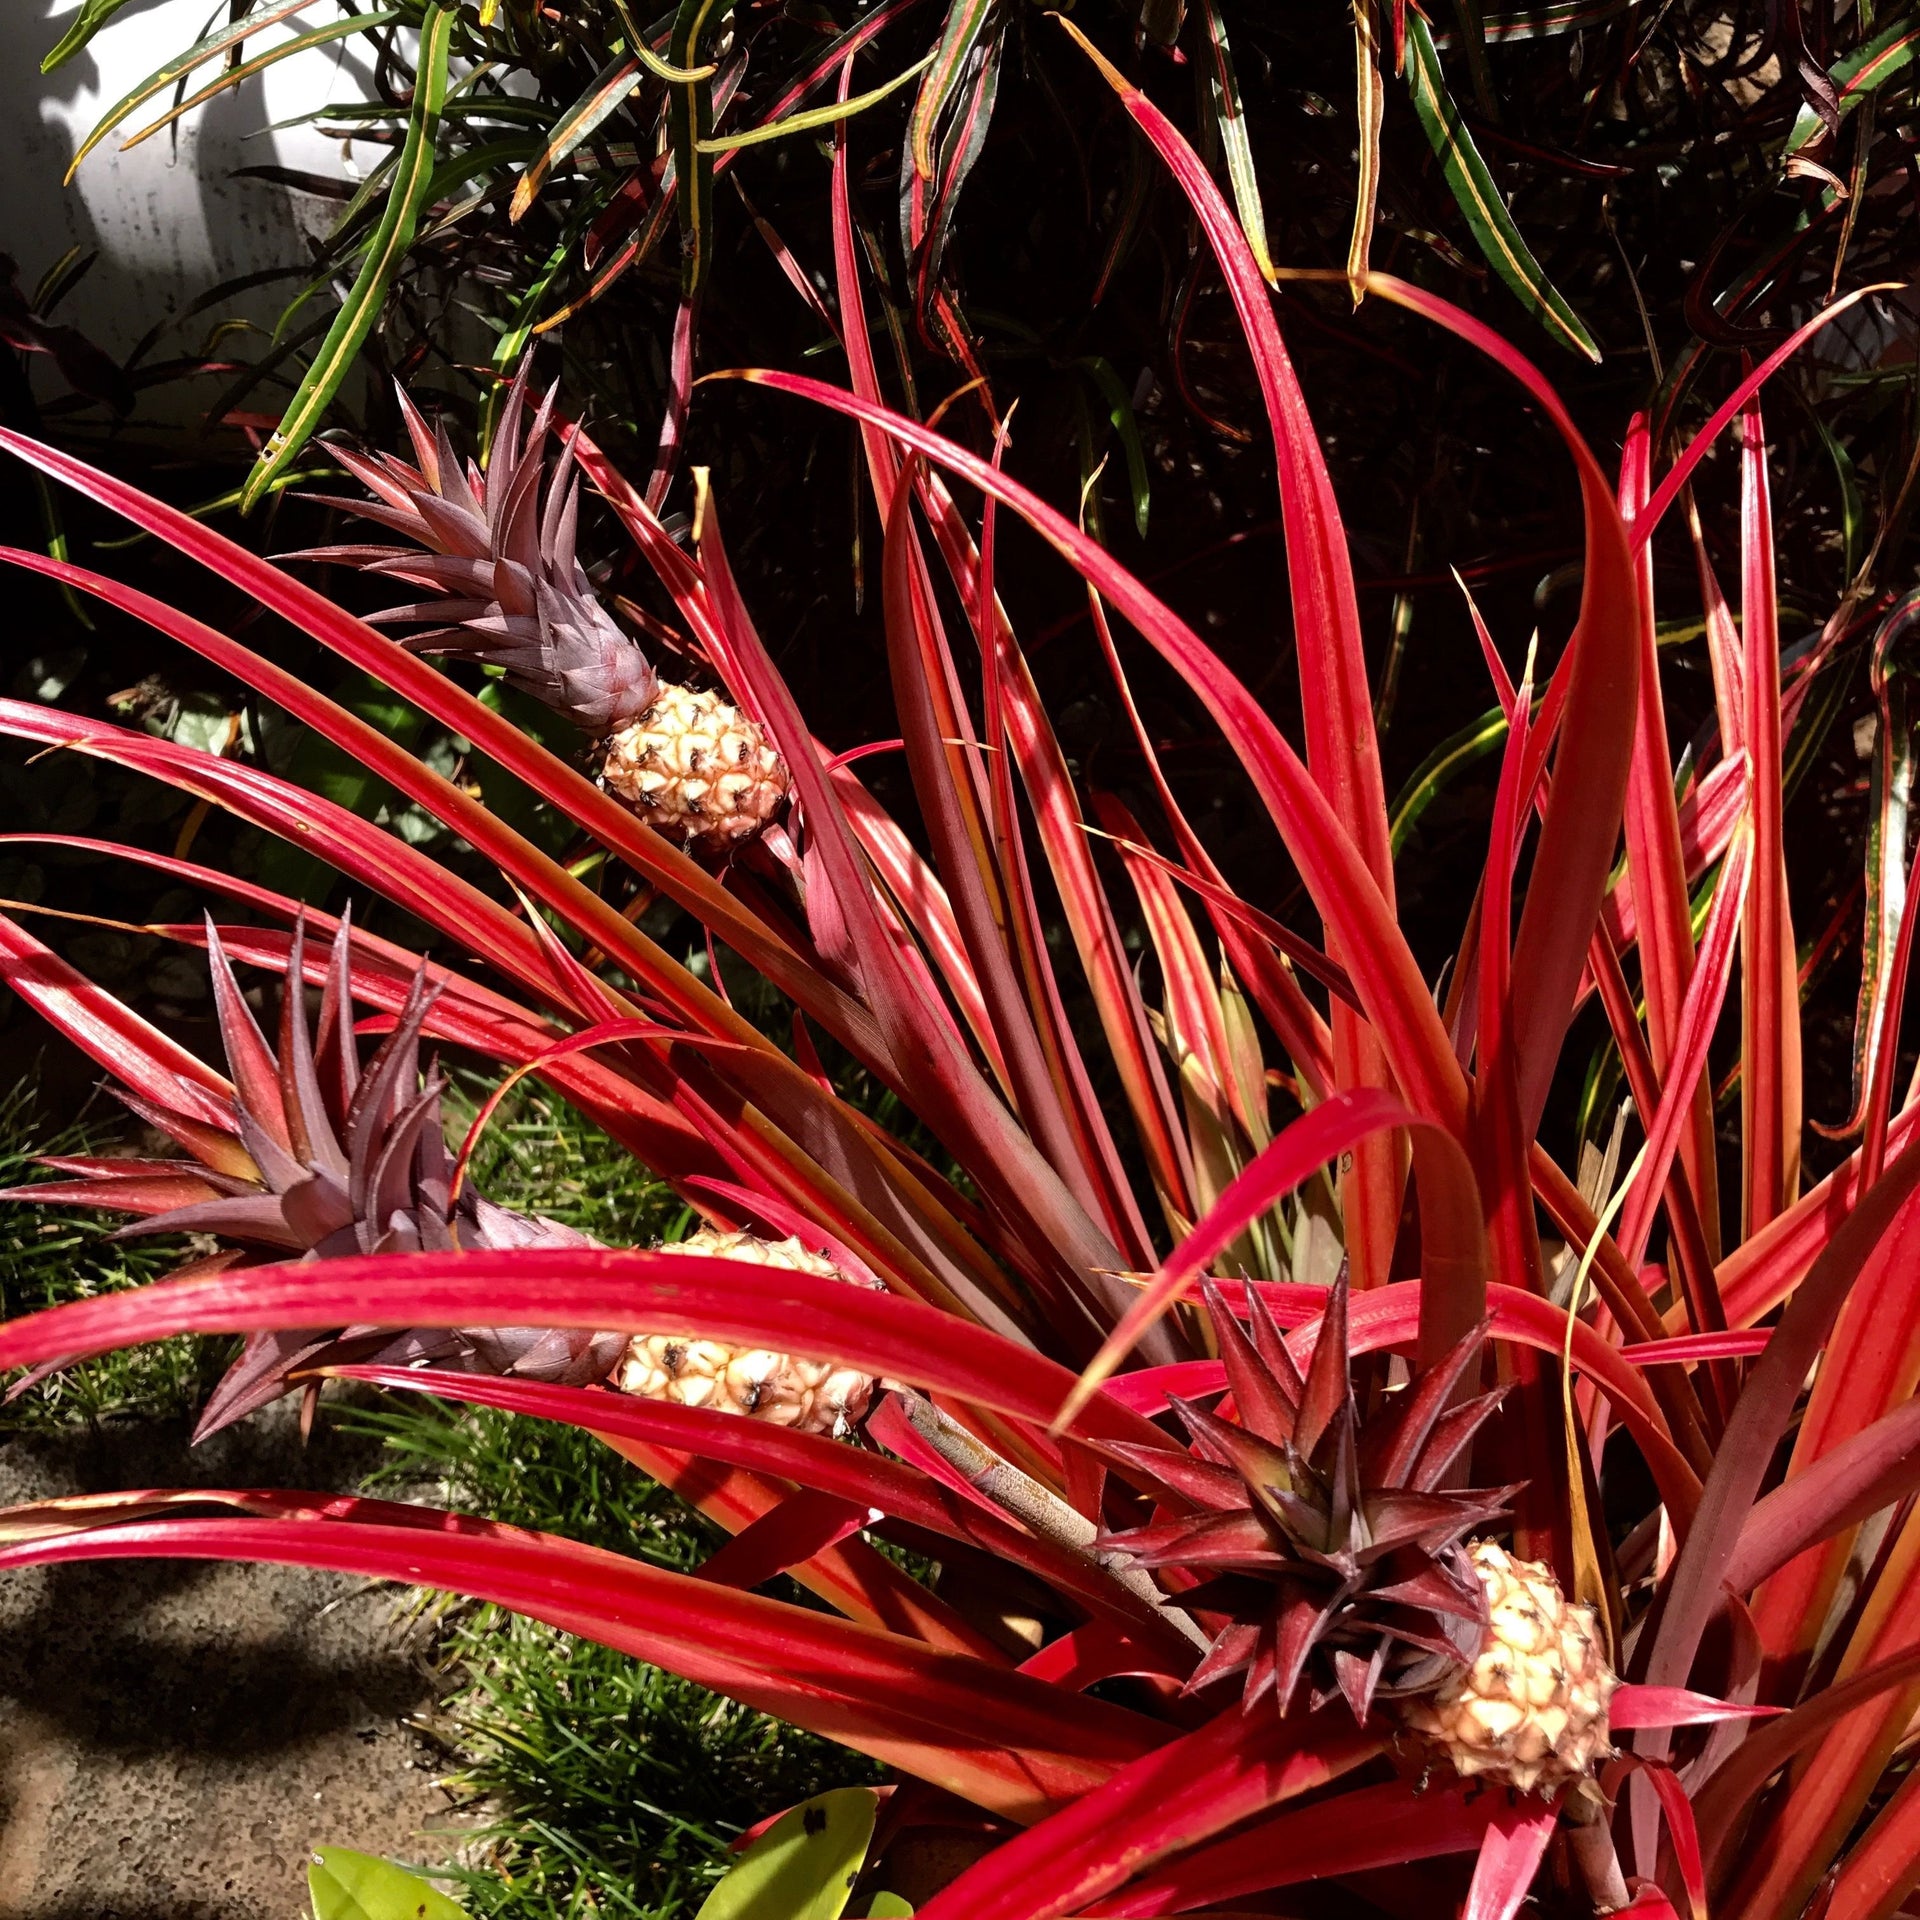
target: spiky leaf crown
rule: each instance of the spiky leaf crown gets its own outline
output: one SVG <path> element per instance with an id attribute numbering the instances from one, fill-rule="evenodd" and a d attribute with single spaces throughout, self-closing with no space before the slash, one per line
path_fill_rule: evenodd
<path id="1" fill-rule="evenodd" d="M 1486 1335 L 1477 1329 L 1434 1367 L 1363 1416 L 1351 1380 L 1346 1275 L 1334 1287 L 1305 1379 L 1256 1287 L 1247 1287 L 1249 1329 L 1245 1331 L 1216 1286 L 1206 1290 L 1235 1417 L 1181 1398 L 1171 1402 L 1190 1436 L 1188 1448 L 1126 1444 L 1107 1449 L 1126 1478 L 1157 1501 L 1153 1522 L 1107 1536 L 1105 1544 L 1160 1572 L 1174 1602 L 1213 1634 L 1211 1647 L 1187 1685 L 1194 1692 L 1244 1674 L 1243 1704 L 1285 1714 L 1305 1687 L 1315 1707 L 1341 1696 L 1361 1722 L 1376 1698 L 1430 1692 L 1459 1672 L 1485 1637 L 1487 1605 L 1463 1543 L 1503 1511 L 1515 1489 L 1451 1491 L 1447 1479 L 1500 1395 L 1455 1398 L 1473 1380 Z"/>
<path id="2" fill-rule="evenodd" d="M 542 483 L 555 406 L 551 390 L 526 422 L 527 376 L 524 367 L 503 405 L 487 469 L 458 460 L 442 423 L 431 430 L 403 391 L 398 399 L 418 464 L 332 445 L 333 455 L 374 497 L 358 502 L 329 501 L 405 536 L 412 546 L 333 545 L 290 557 L 341 562 L 398 579 L 439 596 L 369 616 L 383 625 L 433 624 L 401 641 L 415 651 L 459 655 L 502 668 L 509 682 L 600 737 L 645 714 L 658 693 L 659 681 L 644 653 L 605 612 L 577 555 L 579 489 L 569 439 L 563 439 L 552 474 Z"/>
<path id="3" fill-rule="evenodd" d="M 391 1032 L 363 1064 L 354 1030 L 348 922 L 344 919 L 330 952 L 317 1026 L 310 1031 L 297 984 L 283 994 L 277 1049 L 270 1048 L 243 997 L 218 933 L 208 921 L 211 978 L 225 1055 L 235 1091 L 232 1134 L 159 1105 L 123 1087 L 112 1090 L 140 1118 L 184 1148 L 190 1159 L 67 1158 L 42 1163 L 76 1180 L 7 1190 L 0 1198 L 94 1206 L 141 1216 L 117 1236 L 195 1232 L 230 1243 L 211 1259 L 222 1266 L 253 1261 L 485 1247 L 594 1246 L 597 1241 L 558 1222 L 499 1207 L 466 1182 L 456 1198 L 441 1112 L 446 1080 L 421 1062 L 421 1036 L 436 995 L 421 971 Z M 196 1431 L 201 1438 L 284 1393 L 294 1370 L 351 1360 L 414 1361 L 581 1384 L 603 1379 L 619 1361 L 624 1337 L 530 1328 L 256 1333 L 214 1393 Z M 287 964 L 290 984 L 304 980 L 305 927 L 297 924 Z"/>

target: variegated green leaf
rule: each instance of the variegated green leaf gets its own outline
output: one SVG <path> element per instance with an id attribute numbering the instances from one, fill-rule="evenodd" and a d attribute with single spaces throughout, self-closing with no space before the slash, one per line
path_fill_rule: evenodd
<path id="1" fill-rule="evenodd" d="M 121 151 L 137 146 L 220 93 L 239 86 L 287 58 L 351 35 L 372 32 L 401 20 L 402 14 L 392 9 L 350 15 L 296 35 L 243 62 L 222 68 L 218 77 L 128 138 Z"/>
<path id="2" fill-rule="evenodd" d="M 1496 707 L 1437 745 L 1409 777 L 1391 810 L 1390 845 L 1396 858 L 1410 840 L 1422 814 L 1447 785 L 1473 765 L 1501 749 L 1509 727 L 1503 711 Z"/>
<path id="3" fill-rule="evenodd" d="M 181 54 L 168 61 L 109 108 L 80 144 L 64 178 L 70 183 L 79 166 L 97 145 L 138 108 L 208 61 L 236 47 L 256 33 L 302 10 L 312 0 L 279 0 L 208 35 Z M 65 56 L 65 41 L 48 58 L 49 67 Z"/>
<path id="4" fill-rule="evenodd" d="M 677 200 L 682 232 L 682 291 L 691 299 L 703 283 L 711 252 L 713 156 L 700 145 L 713 134 L 714 103 L 711 77 L 671 84 L 668 95 L 672 146 L 677 176 L 683 184 Z M 714 35 L 732 10 L 736 0 L 681 0 L 670 37 L 669 56 L 672 66 L 690 73 L 701 69 Z"/>
<path id="5" fill-rule="evenodd" d="M 922 180 L 932 179 L 935 170 L 934 149 L 940 120 L 967 67 L 968 55 L 986 28 L 995 0 L 951 0 L 932 64 L 918 94 L 910 123 L 910 146 L 915 171 Z"/>
<path id="6" fill-rule="evenodd" d="M 700 153 L 716 156 L 849 119 L 898 91 L 930 66 L 936 55 L 930 53 L 879 86 L 845 101 L 830 102 L 794 113 L 733 134 L 715 136 L 698 142 Z"/>
<path id="7" fill-rule="evenodd" d="M 1259 270 L 1270 285 L 1276 282 L 1276 273 L 1270 255 L 1262 202 L 1257 180 L 1242 99 L 1224 18 L 1217 0 L 1201 0 L 1205 36 L 1206 83 L 1210 107 L 1219 132 L 1238 218 Z"/>
<path id="8" fill-rule="evenodd" d="M 415 86 L 406 139 L 395 167 L 383 214 L 368 244 L 355 283 L 249 478 L 242 504 L 248 509 L 268 490 L 311 435 L 342 384 L 378 318 L 398 265 L 412 242 L 429 193 L 436 163 L 435 139 L 448 82 L 448 61 L 456 7 L 442 0 L 429 6 L 422 26 Z"/>
<path id="9" fill-rule="evenodd" d="M 1377 214 L 1385 92 L 1381 69 L 1379 0 L 1354 0 L 1358 158 L 1355 213 L 1351 231 L 1347 273 L 1356 306 L 1362 297 Z M 1272 269 L 1262 267 L 1271 282 Z"/>
<path id="10" fill-rule="evenodd" d="M 1850 112 L 1914 59 L 1916 49 L 1920 49 L 1920 23 L 1908 18 L 1880 32 L 1862 48 L 1833 66 L 1827 74 L 1838 95 L 1841 115 Z M 1825 124 L 1812 106 L 1803 103 L 1790 130 L 1785 151 L 1789 157 L 1812 143 Z"/>
<path id="11" fill-rule="evenodd" d="M 1432 37 L 1422 16 L 1409 10 L 1407 37 L 1407 78 L 1415 109 L 1473 237 L 1490 266 L 1553 339 L 1597 363 L 1601 352 L 1577 315 L 1549 281 L 1525 242 L 1446 85 Z"/>
<path id="12" fill-rule="evenodd" d="M 510 207 L 510 220 L 517 223 L 532 205 L 547 177 L 609 118 L 629 96 L 642 66 L 637 57 L 617 49 L 577 100 L 556 121 L 540 154 L 530 163 L 517 183 Z"/>

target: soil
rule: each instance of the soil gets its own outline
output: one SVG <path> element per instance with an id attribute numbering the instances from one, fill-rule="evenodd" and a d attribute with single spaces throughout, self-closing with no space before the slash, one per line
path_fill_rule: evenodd
<path id="1" fill-rule="evenodd" d="M 432 1751 L 408 1721 L 434 1694 L 420 1629 L 401 1619 L 395 1590 L 344 1576 L 277 1567 L 170 1561 L 105 1563 L 13 1573 L 0 1580 L 0 1920 L 294 1920 L 306 1914 L 306 1850 L 325 1840 L 400 1859 L 445 1859 L 457 1845 L 448 1799 L 434 1783 Z M 370 1464 L 368 1444 L 323 1434 L 302 1448 L 290 1404 L 192 1450 L 180 1425 L 136 1422 L 0 1441 L 0 1504 L 142 1485 L 350 1487 Z"/>

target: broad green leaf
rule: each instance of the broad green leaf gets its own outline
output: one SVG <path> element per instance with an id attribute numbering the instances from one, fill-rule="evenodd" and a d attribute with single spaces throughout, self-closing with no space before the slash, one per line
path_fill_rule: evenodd
<path id="1" fill-rule="evenodd" d="M 353 287 L 247 482 L 243 505 L 251 508 L 298 453 L 339 390 L 379 314 L 399 264 L 411 244 L 430 189 L 436 161 L 434 140 L 448 83 L 448 58 L 456 8 L 444 0 L 429 5 L 422 28 L 415 89 L 406 139 L 394 171 L 385 209 L 367 248 Z"/>
<path id="2" fill-rule="evenodd" d="M 315 1847 L 307 1873 L 314 1920 L 467 1920 L 464 1909 L 419 1876 L 388 1861 L 337 1846 Z"/>
<path id="3" fill-rule="evenodd" d="M 273 4 L 219 29 L 166 63 L 120 99 L 98 121 L 76 151 L 64 178 L 68 184 L 87 155 L 136 109 L 208 61 L 233 48 L 261 30 L 302 10 L 312 0 L 278 0 Z M 67 56 L 57 47 L 48 64 Z"/>
<path id="4" fill-rule="evenodd" d="M 1548 280 L 1521 235 L 1446 86 L 1428 26 L 1419 12 L 1409 9 L 1407 25 L 1407 78 L 1415 109 L 1454 196 L 1482 254 L 1500 278 L 1555 340 L 1598 363 L 1601 353 L 1575 312 Z"/>
<path id="5" fill-rule="evenodd" d="M 1202 14 L 1206 35 L 1206 82 L 1210 106 L 1220 135 L 1238 218 L 1259 270 L 1270 285 L 1276 282 L 1242 100 L 1224 19 L 1217 0 L 1202 0 Z M 1356 20 L 1370 17 L 1364 4 L 1356 10 Z M 1367 149 L 1363 139 L 1363 165 Z M 1374 149 L 1377 166 L 1377 140 Z"/>
<path id="6" fill-rule="evenodd" d="M 1827 73 L 1839 97 L 1839 109 L 1842 115 L 1850 112 L 1891 77 L 1911 63 L 1920 44 L 1920 24 L 1908 18 L 1884 30 L 1862 48 L 1833 66 Z M 1785 152 L 1789 157 L 1810 144 L 1821 131 L 1824 123 L 1813 107 L 1802 104 L 1787 138 Z"/>
<path id="7" fill-rule="evenodd" d="M 868 1788 L 846 1788 L 827 1792 L 791 1810 L 744 1852 L 701 1906 L 697 1920 L 841 1920 L 871 1841 L 878 1803 Z"/>
<path id="8" fill-rule="evenodd" d="M 128 0 L 86 0 L 60 40 L 41 62 L 42 74 L 50 73 L 80 52 L 125 4 Z"/>

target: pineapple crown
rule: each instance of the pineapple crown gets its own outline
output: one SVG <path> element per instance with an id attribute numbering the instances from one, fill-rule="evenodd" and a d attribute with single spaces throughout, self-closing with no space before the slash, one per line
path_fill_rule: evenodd
<path id="1" fill-rule="evenodd" d="M 1211 1282 L 1205 1290 L 1235 1418 L 1177 1397 L 1171 1403 L 1190 1436 L 1187 1448 L 1118 1443 L 1105 1449 L 1123 1475 L 1157 1503 L 1152 1523 L 1105 1536 L 1103 1545 L 1129 1554 L 1139 1566 L 1186 1577 L 1170 1598 L 1214 1637 L 1187 1686 L 1193 1692 L 1243 1672 L 1246 1710 L 1267 1699 L 1284 1715 L 1304 1684 L 1316 1708 L 1339 1696 L 1363 1723 L 1375 1698 L 1430 1693 L 1458 1673 L 1484 1640 L 1488 1607 L 1465 1546 L 1468 1535 L 1503 1512 L 1517 1488 L 1447 1491 L 1447 1481 L 1502 1393 L 1455 1400 L 1475 1374 L 1487 1333 L 1482 1325 L 1402 1391 L 1383 1394 L 1364 1420 L 1352 1383 L 1348 1330 L 1348 1280 L 1344 1268 L 1333 1288 L 1304 1380 L 1257 1287 L 1247 1287 L 1247 1331 Z"/>
<path id="2" fill-rule="evenodd" d="M 351 564 L 428 590 L 436 596 L 368 616 L 379 625 L 437 624 L 400 642 L 418 652 L 461 656 L 501 667 L 508 681 L 599 737 L 639 719 L 656 698 L 659 681 L 644 653 L 603 609 L 577 554 L 579 490 L 571 436 L 563 436 L 552 473 L 545 476 L 547 442 L 553 431 L 555 392 L 550 389 L 527 420 L 528 368 L 524 363 L 503 405 L 487 468 L 457 458 L 443 422 L 430 429 L 403 389 L 396 392 L 417 463 L 330 445 L 334 458 L 374 496 L 365 501 L 326 500 L 404 536 L 413 546 L 350 544 L 311 549 L 288 557 Z"/>
<path id="3" fill-rule="evenodd" d="M 209 1258 L 188 1261 L 194 1271 L 260 1260 L 478 1248 L 594 1246 L 596 1240 L 558 1222 L 499 1206 L 466 1182 L 456 1199 L 442 1116 L 445 1077 L 421 1064 L 421 1035 L 437 996 L 420 970 L 392 1030 L 363 1064 L 354 1032 L 349 919 L 345 914 L 331 946 L 316 1029 L 310 1031 L 302 1000 L 306 945 L 304 919 L 294 925 L 276 1049 L 270 1048 L 244 998 L 217 930 L 207 921 L 210 970 L 223 1047 L 234 1089 L 232 1133 L 170 1110 L 123 1086 L 111 1089 L 121 1102 L 192 1156 L 179 1159 L 53 1158 L 40 1163 L 77 1179 L 0 1191 L 0 1199 L 102 1207 L 140 1216 L 114 1237 L 192 1232 L 232 1243 Z M 195 1436 L 203 1438 L 287 1391 L 296 1370 L 371 1358 L 397 1364 L 431 1360 L 445 1366 L 581 1384 L 605 1378 L 625 1345 L 619 1336 L 520 1328 L 451 1330 L 348 1329 L 341 1335 L 302 1332 L 254 1334 L 208 1403 Z"/>

